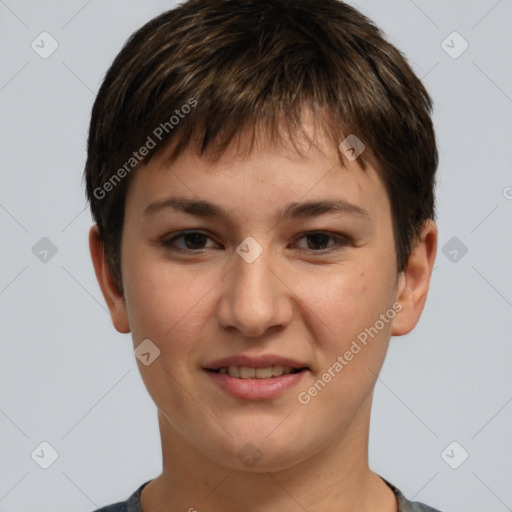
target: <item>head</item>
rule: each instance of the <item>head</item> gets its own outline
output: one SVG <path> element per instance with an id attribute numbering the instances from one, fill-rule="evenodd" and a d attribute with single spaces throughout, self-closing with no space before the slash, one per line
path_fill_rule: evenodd
<path id="1" fill-rule="evenodd" d="M 148 390 L 170 425 L 200 451 L 235 467 L 237 449 L 250 440 L 270 457 L 258 468 L 283 467 L 303 459 L 333 440 L 336 434 L 368 419 L 371 393 L 391 335 L 406 334 L 416 325 L 424 305 L 436 249 L 434 190 L 437 155 L 429 95 L 404 58 L 370 21 L 353 8 L 336 0 L 191 0 L 149 22 L 131 36 L 107 72 L 92 110 L 85 178 L 95 225 L 89 237 L 97 276 L 117 330 L 132 333 L 134 346 L 149 338 L 161 353 L 150 366 L 139 365 Z M 215 359 L 244 353 L 292 355 L 307 366 L 299 386 L 270 401 L 244 401 L 227 395 L 213 384 L 205 369 Z M 293 404 L 298 409 L 293 423 L 283 424 L 275 434 L 267 436 Z M 322 392 L 306 391 L 330 369 L 331 377 Z M 353 353 L 346 365 L 335 366 L 338 354 Z M 248 236 L 247 250 L 258 257 L 249 262 L 241 256 Z M 205 403 L 193 412 L 189 394 Z M 187 238 L 174 238 L 183 230 L 201 231 Z M 343 404 L 334 415 L 327 405 L 335 400 Z M 291 203 L 310 203 L 287 210 Z M 328 249 L 316 250 L 325 241 Z"/>

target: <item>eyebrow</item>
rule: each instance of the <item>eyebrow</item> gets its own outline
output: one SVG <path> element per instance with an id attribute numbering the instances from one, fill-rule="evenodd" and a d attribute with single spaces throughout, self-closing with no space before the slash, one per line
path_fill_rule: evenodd
<path id="1" fill-rule="evenodd" d="M 363 218 L 370 219 L 370 215 L 368 211 L 357 205 L 340 198 L 307 201 L 297 203 L 291 203 L 284 208 L 279 215 L 279 220 L 284 220 L 292 218 L 309 218 L 322 215 L 339 213 L 346 214 L 355 215 Z M 208 218 L 229 218 L 229 213 L 221 206 L 205 200 L 199 200 L 176 197 L 171 197 L 151 203 L 145 210 L 143 216 L 149 216 L 163 210 L 171 209 L 198 216 Z"/>

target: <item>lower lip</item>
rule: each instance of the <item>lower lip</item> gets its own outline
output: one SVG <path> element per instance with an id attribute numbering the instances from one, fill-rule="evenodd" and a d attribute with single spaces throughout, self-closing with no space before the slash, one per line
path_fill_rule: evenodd
<path id="1" fill-rule="evenodd" d="M 227 374 L 223 374 L 211 371 L 205 370 L 215 382 L 216 381 L 223 390 L 234 397 L 247 400 L 253 400 L 270 399 L 280 395 L 300 382 L 307 370 L 304 370 L 296 373 L 283 375 L 279 377 L 260 379 L 255 378 L 247 379 L 243 379 L 232 377 Z"/>

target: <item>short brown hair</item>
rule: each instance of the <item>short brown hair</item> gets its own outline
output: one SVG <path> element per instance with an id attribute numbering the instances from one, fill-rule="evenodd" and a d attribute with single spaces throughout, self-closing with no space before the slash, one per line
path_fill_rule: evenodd
<path id="1" fill-rule="evenodd" d="M 300 129 L 304 107 L 311 108 L 335 147 L 347 136 L 354 133 L 368 148 L 359 158 L 364 169 L 367 161 L 374 165 L 385 185 L 391 202 L 398 271 L 405 269 L 414 242 L 424 221 L 434 218 L 434 190 L 438 156 L 431 115 L 432 101 L 420 80 L 411 69 L 401 52 L 388 42 L 373 23 L 354 8 L 337 0 L 190 0 L 149 21 L 130 37 L 107 72 L 92 109 L 87 158 L 84 175 L 93 217 L 99 228 L 105 247 L 105 255 L 117 286 L 122 291 L 120 252 L 127 187 L 137 167 L 148 162 L 158 149 L 174 144 L 170 162 L 189 147 L 201 155 L 219 156 L 240 134 L 261 129 L 269 142 L 284 140 L 283 132 L 292 135 Z M 144 156 L 133 153 L 145 146 Z"/>

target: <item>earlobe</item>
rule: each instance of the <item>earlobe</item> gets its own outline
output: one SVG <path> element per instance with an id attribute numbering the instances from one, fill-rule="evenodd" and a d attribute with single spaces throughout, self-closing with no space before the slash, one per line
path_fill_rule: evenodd
<path id="1" fill-rule="evenodd" d="M 94 223 L 89 232 L 89 246 L 96 277 L 111 316 L 113 324 L 116 330 L 121 333 L 129 333 L 130 329 L 124 296 L 118 289 L 115 283 L 110 269 L 105 257 L 103 241 L 100 234 L 98 226 Z"/>
<path id="2" fill-rule="evenodd" d="M 402 305 L 402 309 L 393 321 L 391 333 L 394 337 L 409 333 L 417 324 L 423 310 L 426 300 L 437 249 L 437 228 L 433 220 L 427 220 L 424 224 L 410 255 L 407 266 L 399 277 L 397 289 L 397 301 Z"/>

